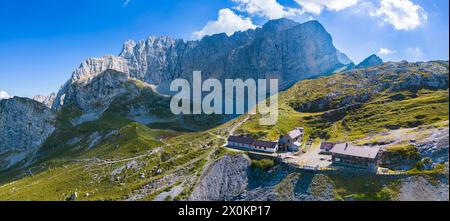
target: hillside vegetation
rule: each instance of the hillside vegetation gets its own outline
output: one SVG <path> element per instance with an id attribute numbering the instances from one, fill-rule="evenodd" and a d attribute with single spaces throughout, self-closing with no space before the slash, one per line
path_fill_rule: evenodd
<path id="1" fill-rule="evenodd" d="M 259 126 L 259 115 L 255 115 L 237 130 L 241 133 L 253 134 L 257 133 L 264 134 L 267 139 L 275 139 L 295 127 L 303 127 L 312 138 L 317 138 L 340 141 L 350 141 L 383 131 L 404 128 L 411 128 L 423 125 L 427 125 L 448 120 L 449 109 L 448 72 L 448 62 L 437 61 L 424 63 L 387 63 L 383 65 L 366 69 L 358 69 L 350 71 L 316 79 L 301 81 L 286 91 L 280 94 L 280 112 L 278 122 L 275 126 Z"/>
<path id="2" fill-rule="evenodd" d="M 26 167 L 19 166 L 0 174 L 0 200 L 179 200 L 188 199 L 204 173 L 212 164 L 225 155 L 232 155 L 236 153 L 222 147 L 231 129 L 237 127 L 236 133 L 249 134 L 256 138 L 273 140 L 296 127 L 305 127 L 306 139 L 324 139 L 338 141 L 353 141 L 385 131 L 407 128 L 426 127 L 441 122 L 448 121 L 449 110 L 448 71 L 448 62 L 437 62 L 421 63 L 387 63 L 383 65 L 366 69 L 359 69 L 324 77 L 299 82 L 286 91 L 280 93 L 280 104 L 278 124 L 271 126 L 259 126 L 259 115 L 252 115 L 249 120 L 239 126 L 246 116 L 241 116 L 216 128 L 217 121 L 200 117 L 192 120 L 190 125 L 188 119 L 181 121 L 174 120 L 157 124 L 146 124 L 133 121 L 129 115 L 134 106 L 164 115 L 163 110 L 157 105 L 160 100 L 152 100 L 153 104 L 148 102 L 146 96 L 151 96 L 150 90 L 127 100 L 125 94 L 115 99 L 100 118 L 76 125 L 72 124 L 74 119 L 80 118 L 82 111 L 74 105 L 65 106 L 58 114 L 55 133 L 47 140 L 37 153 L 36 159 Z M 399 190 L 395 182 L 384 185 L 377 185 L 377 193 L 368 192 L 364 186 L 366 182 L 361 180 L 347 184 L 348 180 L 336 175 L 331 177 L 335 187 L 333 199 L 372 199 L 383 200 L 396 198 Z M 409 146 L 401 144 L 390 149 L 393 155 L 400 157 L 406 156 L 416 160 L 417 150 Z M 274 171 L 279 167 L 271 160 L 254 160 L 251 165 L 266 171 Z M 183 132 L 172 130 L 196 124 L 198 132 Z M 294 175 L 290 180 L 298 180 Z M 440 124 L 448 128 L 448 124 Z"/>

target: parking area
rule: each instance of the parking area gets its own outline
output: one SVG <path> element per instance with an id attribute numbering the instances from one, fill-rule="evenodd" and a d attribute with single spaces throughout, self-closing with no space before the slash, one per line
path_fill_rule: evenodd
<path id="1" fill-rule="evenodd" d="M 312 145 L 310 149 L 307 152 L 297 156 L 292 154 L 293 155 L 286 155 L 282 157 L 285 162 L 288 163 L 298 165 L 299 167 L 310 168 L 315 168 L 319 169 L 328 167 L 332 164 L 330 155 L 324 155 L 320 154 L 320 149 L 318 145 Z"/>

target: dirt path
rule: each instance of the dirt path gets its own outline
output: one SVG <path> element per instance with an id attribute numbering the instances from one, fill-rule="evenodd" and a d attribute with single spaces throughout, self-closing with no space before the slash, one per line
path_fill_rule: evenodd
<path id="1" fill-rule="evenodd" d="M 239 127 L 251 118 L 252 115 L 248 114 L 247 115 L 242 121 L 241 121 L 234 126 L 233 126 L 229 132 L 229 135 L 227 136 L 231 136 L 235 134 L 234 133 L 237 129 Z"/>
<path id="2" fill-rule="evenodd" d="M 152 155 L 158 152 L 159 152 L 162 147 L 159 147 L 155 149 L 148 152 L 148 153 L 133 157 L 129 158 L 128 158 L 117 160 L 110 161 L 106 160 L 100 160 L 104 162 L 97 165 L 102 165 L 113 164 L 117 163 L 130 161 L 142 158 Z"/>
<path id="3" fill-rule="evenodd" d="M 227 136 L 225 137 L 222 136 L 214 133 L 210 131 L 207 133 L 210 134 L 212 136 L 216 137 L 216 138 L 224 140 L 226 142 L 228 138 L 230 136 L 234 135 L 234 132 L 242 125 L 251 118 L 252 115 L 248 114 L 247 115 L 243 120 L 239 122 L 230 129 Z M 226 143 L 223 145 L 225 148 L 226 144 Z"/>

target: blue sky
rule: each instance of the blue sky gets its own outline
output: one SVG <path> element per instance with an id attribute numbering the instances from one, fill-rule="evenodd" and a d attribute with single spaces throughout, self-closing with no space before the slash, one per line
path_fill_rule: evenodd
<path id="1" fill-rule="evenodd" d="M 336 47 L 345 53 L 356 63 L 373 53 L 377 53 L 385 60 L 407 60 L 412 61 L 442 59 L 448 60 L 449 48 L 449 2 L 445 0 L 128 0 L 4 0 L 0 0 L 0 91 L 6 91 L 11 95 L 31 97 L 36 94 L 46 94 L 57 91 L 62 84 L 69 78 L 73 70 L 86 58 L 119 53 L 123 42 L 129 39 L 140 40 L 152 35 L 165 35 L 187 39 L 195 39 L 207 34 L 222 32 L 231 33 L 235 31 L 260 26 L 270 19 L 286 17 L 302 22 L 312 19 L 318 19 L 333 36 Z"/>

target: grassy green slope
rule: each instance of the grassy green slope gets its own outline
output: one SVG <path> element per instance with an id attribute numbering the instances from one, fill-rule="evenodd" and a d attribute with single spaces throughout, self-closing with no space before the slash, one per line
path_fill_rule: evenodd
<path id="1" fill-rule="evenodd" d="M 123 117 L 127 107 L 144 102 L 149 106 L 152 101 L 154 106 L 153 113 L 166 114 L 161 112 L 157 102 L 162 100 L 149 100 L 145 98 L 151 96 L 149 92 L 145 92 L 134 100 L 118 99 L 103 115 L 100 119 L 73 126 L 71 120 L 81 116 L 81 111 L 73 105 L 64 107 L 58 114 L 57 125 L 57 130 L 40 149 L 37 155 L 37 159 L 28 167 L 17 167 L 0 174 L 0 200 L 63 200 L 77 191 L 79 200 L 123 200 L 138 195 L 137 200 L 151 200 L 160 192 L 176 185 L 182 185 L 183 191 L 179 197 L 187 197 L 207 160 L 222 155 L 227 152 L 220 148 L 224 140 L 218 136 L 211 136 L 208 131 L 204 132 L 177 132 L 167 128 L 153 129 Z M 152 183 L 156 185 L 151 188 L 145 186 Z M 172 178 L 176 173 L 177 177 Z"/>
<path id="2" fill-rule="evenodd" d="M 432 77 L 430 73 L 421 71 L 413 64 L 397 67 L 392 70 L 388 69 L 389 64 L 375 68 L 352 71 L 311 80 L 301 81 L 285 92 L 280 93 L 279 110 L 279 118 L 277 124 L 273 126 L 259 126 L 259 115 L 254 116 L 239 128 L 238 132 L 244 134 L 259 135 L 268 139 L 275 139 L 295 127 L 304 127 L 309 137 L 340 141 L 350 141 L 383 131 L 402 128 L 411 128 L 448 120 L 449 111 L 448 70 L 448 63 L 437 62 L 438 67 L 443 69 L 443 72 Z M 423 82 L 436 78 L 440 80 L 442 85 L 431 87 L 425 83 L 408 87 L 409 81 L 418 77 L 424 77 Z"/>
<path id="3" fill-rule="evenodd" d="M 164 180 L 173 174 L 178 174 L 179 178 L 197 177 L 200 173 L 209 156 L 212 151 L 218 151 L 223 141 L 206 133 L 186 133 L 180 134 L 173 131 L 155 130 L 134 122 L 131 122 L 120 128 L 116 134 L 109 137 L 93 148 L 85 148 L 85 144 L 81 144 L 82 148 L 70 148 L 64 152 L 53 152 L 51 157 L 47 156 L 43 161 L 31 167 L 35 175 L 28 176 L 0 187 L 0 200 L 64 200 L 73 193 L 78 192 L 78 200 L 124 200 L 132 196 L 147 184 L 161 182 L 160 187 L 148 191 L 144 189 L 143 194 L 139 199 L 152 199 L 159 192 L 174 184 L 182 184 L 184 180 L 168 181 Z M 185 183 L 186 195 L 195 183 Z M 102 119 L 96 124 L 101 124 Z M 89 126 L 85 124 L 82 128 Z"/>
<path id="4" fill-rule="evenodd" d="M 31 176 L 28 169 L 17 168 L 0 176 L 3 183 L 0 187 L 0 200 L 64 200 L 74 192 L 78 192 L 78 200 L 152 200 L 160 193 L 180 186 L 182 190 L 176 199 L 187 198 L 204 168 L 220 156 L 229 153 L 221 147 L 230 129 L 243 120 L 243 116 L 213 129 L 201 132 L 176 132 L 168 129 L 171 125 L 160 125 L 155 129 L 123 118 L 121 107 L 133 105 L 124 99 L 125 104 L 117 103 L 110 108 L 101 119 L 73 127 L 69 120 L 81 115 L 78 109 L 70 106 L 60 112 L 58 120 L 58 131 L 48 140 L 39 153 L 39 160 L 30 167 Z M 262 138 L 274 140 L 295 127 L 305 127 L 308 137 L 343 141 L 354 140 L 379 131 L 427 125 L 448 120 L 448 62 L 446 87 L 415 87 L 405 88 L 400 86 L 411 78 L 411 73 L 423 76 L 431 76 L 426 72 L 422 72 L 416 67 L 411 68 L 404 74 L 390 71 L 384 74 L 385 65 L 378 69 L 369 69 L 369 72 L 381 72 L 368 77 L 366 72 L 360 70 L 316 79 L 299 82 L 290 89 L 280 94 L 279 122 L 273 126 L 259 126 L 259 115 L 255 115 L 238 128 L 237 132 L 250 134 Z M 348 188 L 337 189 L 338 196 L 346 196 L 356 192 Z M 374 82 L 384 85 L 381 89 L 373 86 Z M 368 198 L 383 198 L 383 196 L 372 196 Z M 101 137 L 97 142 L 93 142 L 96 137 Z M 355 194 L 354 198 L 365 198 Z M 144 95 L 136 99 L 146 99 Z M 26 175 L 21 179 L 18 175 Z"/>

